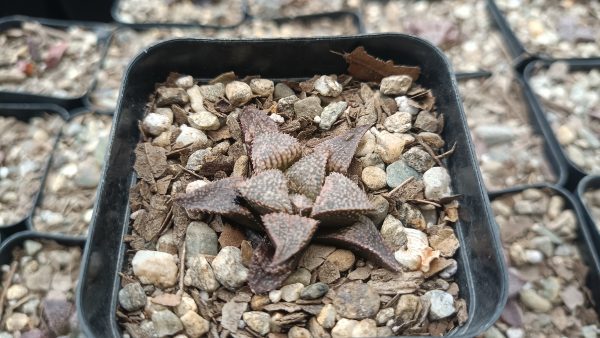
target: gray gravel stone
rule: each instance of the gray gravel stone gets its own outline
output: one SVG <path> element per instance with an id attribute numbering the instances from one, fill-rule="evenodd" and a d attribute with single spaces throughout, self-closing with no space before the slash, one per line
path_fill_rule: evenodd
<path id="1" fill-rule="evenodd" d="M 240 249 L 230 246 L 228 246 L 221 249 L 221 250 L 215 258 L 212 263 L 213 270 L 216 278 L 222 285 L 231 290 L 235 289 L 242 286 L 247 281 L 249 270 L 242 264 L 241 253 Z"/>
<path id="2" fill-rule="evenodd" d="M 429 316 L 430 320 L 437 320 L 449 317 L 456 312 L 454 305 L 454 301 L 453 297 L 449 293 L 439 290 L 432 290 L 425 293 L 422 297 L 430 303 Z"/>
<path id="3" fill-rule="evenodd" d="M 151 317 L 157 334 L 160 337 L 164 337 L 176 334 L 180 331 L 184 329 L 181 321 L 175 314 L 168 310 L 162 310 L 153 313 Z"/>
<path id="4" fill-rule="evenodd" d="M 380 298 L 373 288 L 362 282 L 353 282 L 342 285 L 337 291 L 332 303 L 335 307 L 338 314 L 343 317 L 353 319 L 363 319 L 375 316 L 379 309 L 380 305 Z"/>
<path id="5" fill-rule="evenodd" d="M 186 247 L 186 263 L 190 262 L 190 259 L 200 254 L 207 255 L 218 255 L 218 238 L 216 232 L 205 223 L 204 222 L 194 221 L 189 224 L 186 233 L 185 245 Z"/>
<path id="6" fill-rule="evenodd" d="M 399 186 L 399 185 L 410 177 L 414 177 L 416 179 L 421 179 L 421 174 L 408 165 L 405 161 L 401 159 L 391 164 L 386 168 L 387 179 L 387 185 L 392 188 Z"/>
<path id="7" fill-rule="evenodd" d="M 134 311 L 138 310 L 142 308 L 146 305 L 147 299 L 146 295 L 143 289 L 139 283 L 129 283 L 119 291 L 118 296 L 119 304 L 127 311 Z"/>
<path id="8" fill-rule="evenodd" d="M 297 118 L 305 117 L 311 120 L 315 117 L 320 115 L 323 109 L 320 105 L 321 101 L 317 96 L 313 96 L 300 100 L 296 101 L 294 104 L 294 108 L 295 114 Z"/>
<path id="9" fill-rule="evenodd" d="M 309 300 L 316 299 L 323 297 L 329 290 L 329 286 L 327 284 L 321 283 L 320 282 L 304 287 L 300 293 L 300 298 Z"/>

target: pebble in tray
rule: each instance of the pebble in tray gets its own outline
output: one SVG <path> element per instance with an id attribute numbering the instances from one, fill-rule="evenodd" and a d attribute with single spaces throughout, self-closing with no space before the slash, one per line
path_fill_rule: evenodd
<path id="1" fill-rule="evenodd" d="M 171 74 L 165 83 L 158 85 L 148 104 L 148 113 L 141 122 L 143 137 L 136 149 L 135 171 L 140 179 L 130 192 L 132 233 L 125 238 L 129 245 L 119 297 L 119 322 L 129 336 L 185 334 L 192 337 L 230 333 L 240 337 L 284 333 L 292 337 L 350 336 L 354 337 L 423 334 L 440 335 L 467 321 L 466 304 L 454 279 L 458 262 L 453 258 L 460 245 L 454 231 L 459 205 L 450 188 L 451 178 L 442 161 L 452 152 L 444 152 L 443 115 L 436 111 L 433 93 L 415 83 L 419 68 L 388 65 L 391 76 L 364 77 L 359 70 L 346 75 L 317 75 L 302 82 L 278 82 L 256 77 L 238 78 L 233 72 L 222 74 L 208 84 L 198 83 L 190 76 Z M 380 66 L 383 61 L 371 57 L 360 47 L 344 57 L 351 63 L 358 53 Z"/>
<path id="2" fill-rule="evenodd" d="M 541 101 L 542 106 L 558 141 L 562 146 L 568 158 L 584 172 L 596 174 L 600 173 L 600 69 L 594 69 L 586 71 L 569 72 L 569 67 L 566 63 L 556 62 L 547 71 L 541 70 L 531 77 L 531 85 Z"/>
<path id="3" fill-rule="evenodd" d="M 503 12 L 511 28 L 527 50 L 533 53 L 540 53 L 549 55 L 556 58 L 595 57 L 600 56 L 600 2 L 596 1 L 546 0 L 496 0 L 497 5 Z"/>
<path id="4" fill-rule="evenodd" d="M 492 205 L 500 231 L 509 267 L 509 299 L 500 320 L 484 334 L 484 338 L 517 337 L 595 337 L 600 330 L 590 291 L 586 285 L 586 276 L 588 269 L 577 246 L 577 231 L 578 224 L 575 212 L 568 207 L 564 198 L 551 190 L 539 189 L 528 189 L 519 193 L 503 196 L 494 200 Z"/>
<path id="5" fill-rule="evenodd" d="M 90 87 L 94 77 L 96 66 L 100 60 L 100 46 L 95 32 L 78 27 L 71 27 L 65 30 L 44 26 L 36 22 L 24 22 L 20 28 L 10 28 L 0 32 L 0 91 L 21 92 L 64 98 L 83 96 Z"/>
<path id="6" fill-rule="evenodd" d="M 41 182 L 57 136 L 63 121 L 59 116 L 50 116 L 34 117 L 29 122 L 20 121 L 13 117 L 0 117 L 0 171 L 0 226 L 7 226 L 23 220 L 28 216 L 35 203 L 35 198 L 40 188 Z"/>
<path id="7" fill-rule="evenodd" d="M 127 23 L 180 23 L 197 24 L 217 26 L 231 26 L 242 22 L 245 16 L 244 9 L 244 0 L 175 0 L 171 1 L 157 0 L 119 0 L 116 14 L 118 20 Z"/>
<path id="8" fill-rule="evenodd" d="M 64 234 L 76 236 L 86 236 L 88 227 L 91 220 L 96 193 L 96 188 L 99 182 L 106 149 L 111 126 L 111 116 L 88 113 L 76 117 L 64 126 L 62 133 L 51 163 L 40 203 L 36 208 L 33 220 L 34 228 L 39 231 Z"/>
<path id="9" fill-rule="evenodd" d="M 0 289 L 4 297 L 0 306 L 0 316 L 2 323 L 0 330 L 0 337 L 56 337 L 60 336 L 79 337 L 80 333 L 75 305 L 75 296 L 81 258 L 81 248 L 77 246 L 69 247 L 60 245 L 52 241 L 27 239 L 23 242 L 23 246 L 13 250 L 11 263 L 2 266 L 2 277 L 3 285 Z"/>
<path id="10" fill-rule="evenodd" d="M 448 56 L 456 71 L 469 72 L 480 70 L 493 70 L 503 66 L 503 58 L 507 56 L 504 50 L 502 37 L 498 31 L 494 29 L 487 13 L 485 1 L 473 0 L 457 0 L 423 1 L 403 0 L 389 1 L 367 0 L 362 3 L 367 33 L 384 32 L 394 32 L 415 35 L 425 39 L 442 49 Z"/>

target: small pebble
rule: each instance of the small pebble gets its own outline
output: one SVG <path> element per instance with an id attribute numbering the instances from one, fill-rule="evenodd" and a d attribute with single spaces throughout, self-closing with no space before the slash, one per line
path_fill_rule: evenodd
<path id="1" fill-rule="evenodd" d="M 186 264 L 188 268 L 185 275 L 184 280 L 185 285 L 191 286 L 210 293 L 214 292 L 219 286 L 219 284 L 212 268 L 204 256 L 200 254 L 187 260 Z"/>
<path id="2" fill-rule="evenodd" d="M 184 329 L 181 320 L 174 314 L 168 310 L 162 310 L 152 313 L 152 322 L 158 336 L 163 337 L 175 334 Z"/>
<path id="3" fill-rule="evenodd" d="M 354 282 L 341 285 L 337 290 L 333 302 L 334 305 L 338 314 L 343 317 L 353 319 L 362 319 L 372 317 L 379 311 L 380 303 L 379 295 L 375 291 L 375 290 L 366 284 L 361 282 Z"/>
<path id="4" fill-rule="evenodd" d="M 278 83 L 275 85 L 274 92 L 274 100 L 278 100 L 282 98 L 291 96 L 295 96 L 294 92 L 290 87 L 283 83 Z"/>
<path id="5" fill-rule="evenodd" d="M 133 272 L 143 284 L 152 284 L 159 287 L 173 287 L 177 282 L 178 268 L 175 256 L 162 252 L 145 250 L 137 251 L 132 261 Z"/>
<path id="6" fill-rule="evenodd" d="M 266 335 L 270 330 L 270 318 L 269 314 L 264 312 L 258 311 L 251 311 L 243 313 L 242 317 L 244 321 L 248 326 L 251 329 L 257 333 L 262 336 Z"/>
<path id="7" fill-rule="evenodd" d="M 341 94 L 343 89 L 342 85 L 335 80 L 331 77 L 326 75 L 323 75 L 315 81 L 314 86 L 315 90 L 321 95 L 331 97 L 335 97 Z"/>
<path id="8" fill-rule="evenodd" d="M 22 298 L 26 295 L 27 295 L 28 291 L 27 287 L 24 286 L 20 284 L 14 284 L 9 287 L 6 291 L 6 296 L 7 300 L 18 300 Z"/>
<path id="9" fill-rule="evenodd" d="M 551 302 L 537 294 L 535 290 L 529 289 L 522 289 L 520 292 L 520 299 L 526 307 L 530 309 L 535 312 L 542 313 L 549 312 L 552 308 Z"/>
<path id="10" fill-rule="evenodd" d="M 293 302 L 299 299 L 301 291 L 304 289 L 304 285 L 300 283 L 295 283 L 293 284 L 287 285 L 282 287 L 281 290 L 281 297 L 284 301 L 289 302 Z"/>
<path id="11" fill-rule="evenodd" d="M 404 160 L 399 160 L 389 165 L 386 169 L 386 183 L 390 188 L 394 188 L 398 186 L 405 181 L 411 177 L 413 177 L 416 179 L 421 179 L 421 174 L 408 165 Z"/>
<path id="12" fill-rule="evenodd" d="M 429 316 L 431 320 L 437 320 L 449 317 L 456 312 L 454 305 L 454 300 L 452 296 L 446 292 L 439 290 L 432 290 L 425 293 L 422 297 L 430 303 Z"/>
<path id="13" fill-rule="evenodd" d="M 348 105 L 345 101 L 335 102 L 331 103 L 324 108 L 321 113 L 320 116 L 319 128 L 323 130 L 329 130 L 339 117 L 346 109 Z"/>
<path id="14" fill-rule="evenodd" d="M 312 338 L 312 336 L 310 332 L 306 329 L 301 327 L 295 326 L 289 330 L 288 334 L 288 338 Z"/>
<path id="15" fill-rule="evenodd" d="M 418 114 L 413 126 L 414 128 L 419 129 L 423 131 L 436 133 L 438 129 L 438 121 L 436 117 L 431 113 L 426 111 L 422 111 Z"/>
<path id="16" fill-rule="evenodd" d="M 375 319 L 377 324 L 381 326 L 386 324 L 389 320 L 394 318 L 395 312 L 393 308 L 384 308 L 386 309 L 381 309 L 377 314 Z"/>
<path id="17" fill-rule="evenodd" d="M 223 83 L 216 83 L 212 85 L 204 85 L 200 86 L 200 90 L 202 97 L 208 101 L 212 102 L 216 102 L 217 101 L 221 98 L 225 96 L 225 87 Z"/>
<path id="18" fill-rule="evenodd" d="M 202 111 L 188 115 L 188 123 L 193 127 L 200 130 L 217 130 L 221 127 L 220 122 L 217 116 L 208 111 Z"/>
<path id="19" fill-rule="evenodd" d="M 239 81 L 232 81 L 225 86 L 225 95 L 229 101 L 233 106 L 240 106 L 248 102 L 253 96 L 251 87 L 247 84 L 243 82 Z"/>
<path id="20" fill-rule="evenodd" d="M 273 94 L 274 90 L 274 85 L 273 81 L 266 79 L 256 78 L 258 79 L 252 79 L 249 86 L 254 94 L 263 97 L 267 97 Z"/>
<path id="21" fill-rule="evenodd" d="M 242 286 L 247 281 L 249 272 L 247 268 L 242 265 L 241 254 L 240 249 L 230 246 L 228 246 L 221 249 L 221 250 L 215 258 L 212 263 L 213 270 L 216 278 L 220 283 L 228 289 L 233 290 Z"/>
<path id="22" fill-rule="evenodd" d="M 402 156 L 403 160 L 411 167 L 417 171 L 423 173 L 432 167 L 435 163 L 433 157 L 428 153 L 422 149 L 418 147 L 414 147 L 406 151 Z"/>
<path id="23" fill-rule="evenodd" d="M 199 315 L 193 311 L 189 311 L 180 318 L 181 323 L 183 326 L 186 334 L 191 338 L 199 338 L 206 334 L 210 329 L 210 322 Z M 153 320 L 154 322 L 154 315 Z"/>
<path id="24" fill-rule="evenodd" d="M 323 297 L 329 290 L 329 288 L 327 284 L 321 283 L 317 283 L 304 287 L 300 293 L 300 298 L 303 299 L 309 300 L 316 299 Z"/>
<path id="25" fill-rule="evenodd" d="M 311 96 L 294 102 L 294 111 L 297 118 L 304 117 L 308 119 L 313 120 L 316 116 L 320 116 L 320 115 L 323 110 L 321 106 L 321 100 L 315 96 Z"/>
<path id="26" fill-rule="evenodd" d="M 407 241 L 407 237 L 404 231 L 404 227 L 401 221 L 389 214 L 385 219 L 381 228 L 381 234 L 384 241 L 389 247 L 391 249 L 395 251 L 400 249 L 405 245 Z"/>
<path id="27" fill-rule="evenodd" d="M 386 173 L 383 169 L 374 166 L 370 166 L 363 169 L 362 174 L 362 180 L 365 185 L 370 189 L 374 191 L 382 189 L 386 186 L 386 177 L 387 179 Z"/>
<path id="28" fill-rule="evenodd" d="M 382 79 L 380 85 L 380 91 L 385 95 L 405 95 L 412 85 L 412 78 L 406 75 L 392 75 Z"/>
<path id="29" fill-rule="evenodd" d="M 384 122 L 384 128 L 388 131 L 394 133 L 403 133 L 407 132 L 411 129 L 412 125 L 412 115 L 407 112 L 398 112 L 386 118 Z"/>
<path id="30" fill-rule="evenodd" d="M 269 292 L 269 298 L 272 303 L 277 303 L 281 300 L 282 294 L 281 290 L 273 290 Z"/>
<path id="31" fill-rule="evenodd" d="M 205 133 L 198 129 L 190 127 L 184 124 L 180 128 L 180 133 L 177 137 L 175 141 L 175 148 L 182 148 L 194 144 L 198 145 L 199 148 L 204 148 L 210 145 L 210 142 Z"/>
<path id="32" fill-rule="evenodd" d="M 450 186 L 451 182 L 450 176 L 445 168 L 441 167 L 433 167 L 425 172 L 423 175 L 423 181 L 425 185 L 425 197 L 429 199 L 439 200 L 452 194 Z"/>
<path id="33" fill-rule="evenodd" d="M 335 325 L 336 321 L 336 315 L 337 313 L 334 306 L 331 304 L 326 304 L 321 310 L 317 316 L 316 319 L 319 324 L 324 328 L 327 329 L 331 328 Z"/>
<path id="34" fill-rule="evenodd" d="M 166 131 L 171 127 L 171 122 L 167 116 L 155 113 L 149 113 L 144 118 L 142 124 L 142 129 L 147 133 L 153 136 L 157 136 Z"/>
<path id="35" fill-rule="evenodd" d="M 129 283 L 119 291 L 118 296 L 119 304 L 127 311 L 136 311 L 143 308 L 146 305 L 147 299 L 146 295 L 143 289 L 139 283 Z"/>
<path id="36" fill-rule="evenodd" d="M 15 312 L 10 315 L 6 320 L 6 321 L 5 325 L 7 330 L 12 332 L 19 331 L 23 330 L 29 323 L 29 317 L 26 315 L 22 313 Z"/>
<path id="37" fill-rule="evenodd" d="M 204 222 L 194 221 L 189 224 L 186 231 L 185 241 L 186 251 L 186 264 L 191 259 L 201 254 L 204 255 L 210 255 L 214 256 L 218 254 L 218 237 L 215 231 Z"/>

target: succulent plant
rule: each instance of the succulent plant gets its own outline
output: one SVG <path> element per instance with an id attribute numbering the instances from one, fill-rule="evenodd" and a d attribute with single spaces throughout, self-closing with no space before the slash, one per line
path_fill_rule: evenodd
<path id="1" fill-rule="evenodd" d="M 174 201 L 191 213 L 201 212 L 220 215 L 237 224 L 265 234 L 254 249 L 250 268 L 249 285 L 254 293 L 263 293 L 278 288 L 297 265 L 302 251 L 312 241 L 330 244 L 352 250 L 379 265 L 397 272 L 401 268 L 393 254 L 385 245 L 377 228 L 367 216 L 374 209 L 365 192 L 346 175 L 360 140 L 370 126 L 360 126 L 349 130 L 340 135 L 324 140 L 312 149 L 303 147 L 297 139 L 280 131 L 277 125 L 264 113 L 250 105 L 241 112 L 240 119 L 244 142 L 250 158 L 251 173 L 248 178 L 230 177 L 212 182 L 192 192 L 176 196 Z"/>

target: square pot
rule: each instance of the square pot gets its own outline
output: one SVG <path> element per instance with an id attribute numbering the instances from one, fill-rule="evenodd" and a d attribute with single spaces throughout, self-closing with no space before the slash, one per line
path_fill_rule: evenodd
<path id="1" fill-rule="evenodd" d="M 170 72 L 190 74 L 202 82 L 232 69 L 240 76 L 260 74 L 264 78 L 275 79 L 308 78 L 316 74 L 346 73 L 347 64 L 343 58 L 331 52 L 349 52 L 362 45 L 371 55 L 400 64 L 417 65 L 423 70 L 418 83 L 432 90 L 437 100 L 437 107 L 446 117 L 443 135 L 448 148 L 456 142 L 456 150 L 446 163 L 453 179 L 453 191 L 461 196 L 460 221 L 455 225 L 461 248 L 456 256 L 459 266 L 457 281 L 468 304 L 469 320 L 450 335 L 460 337 L 474 337 L 496 321 L 501 312 L 507 296 L 507 276 L 500 248 L 500 242 L 472 146 L 454 77 L 448 62 L 440 51 L 423 40 L 398 33 L 346 37 L 249 40 L 225 40 L 179 39 L 159 43 L 149 48 L 132 62 L 125 77 L 113 126 L 110 147 L 104 174 L 99 190 L 98 202 L 89 232 L 89 239 L 84 256 L 78 301 L 81 322 L 87 336 L 118 337 L 120 332 L 116 319 L 117 297 L 126 246 L 122 238 L 129 232 L 129 188 L 136 178 L 133 168 L 135 148 L 140 136 L 138 121 L 144 116 L 147 100 L 158 82 L 162 82 Z"/>

